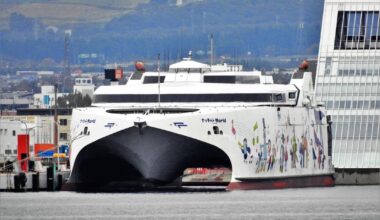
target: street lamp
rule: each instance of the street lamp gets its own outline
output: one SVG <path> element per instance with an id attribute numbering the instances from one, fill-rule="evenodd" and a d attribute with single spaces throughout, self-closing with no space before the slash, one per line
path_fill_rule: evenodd
<path id="1" fill-rule="evenodd" d="M 25 122 L 21 120 L 13 119 L 9 121 L 17 121 L 23 123 L 25 126 L 26 134 L 29 135 L 28 127 L 26 122 Z"/>
<path id="2" fill-rule="evenodd" d="M 57 162 L 57 170 L 60 171 L 60 158 L 59 153 L 60 153 L 58 141 L 58 128 L 60 125 L 60 124 L 57 120 L 53 120 L 54 124 L 54 146 L 56 150 L 57 155 L 58 153 Z"/>

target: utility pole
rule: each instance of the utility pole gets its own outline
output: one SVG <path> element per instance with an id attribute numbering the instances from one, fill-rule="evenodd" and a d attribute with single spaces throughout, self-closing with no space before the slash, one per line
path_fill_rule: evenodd
<path id="1" fill-rule="evenodd" d="M 54 86 L 54 101 L 55 99 L 54 106 L 54 146 L 56 149 L 56 153 L 59 153 L 58 138 L 58 124 L 57 119 L 58 121 L 57 104 L 57 96 L 58 86 L 56 83 Z M 60 164 L 59 155 L 57 161 L 57 167 L 59 171 L 59 162 Z"/>
<path id="2" fill-rule="evenodd" d="M 54 86 L 54 101 L 55 99 L 54 106 L 54 145 L 57 149 L 57 153 L 59 152 L 57 146 L 58 148 L 58 135 L 57 116 L 58 118 L 57 113 L 57 94 L 58 86 L 56 83 Z"/>
<path id="3" fill-rule="evenodd" d="M 214 54 L 214 47 L 213 43 L 214 45 L 213 38 L 213 34 L 211 34 L 210 45 L 210 67 L 212 67 L 213 63 L 214 56 L 213 52 Z"/>
<path id="4" fill-rule="evenodd" d="M 160 53 L 158 53 L 157 67 L 158 77 L 158 107 L 160 107 L 160 100 L 161 102 L 160 97 L 160 80 L 161 82 L 160 77 Z"/>
<path id="5" fill-rule="evenodd" d="M 70 57 L 69 53 L 70 47 L 70 42 L 71 34 L 72 34 L 71 30 L 65 30 L 64 41 L 64 75 L 69 76 L 71 71 L 70 68 Z"/>
<path id="6" fill-rule="evenodd" d="M 70 41 L 71 35 L 72 33 L 70 29 L 66 30 L 65 29 L 64 38 L 64 45 L 63 70 L 63 74 L 61 74 L 60 80 L 63 86 L 62 91 L 63 89 L 63 93 L 66 90 L 65 85 L 65 81 L 67 78 L 71 79 L 71 75 L 70 60 Z"/>

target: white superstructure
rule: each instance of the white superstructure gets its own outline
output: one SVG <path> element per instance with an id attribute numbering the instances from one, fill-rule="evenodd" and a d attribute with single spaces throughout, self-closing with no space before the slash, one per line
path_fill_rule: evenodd
<path id="1" fill-rule="evenodd" d="M 316 90 L 317 101 L 325 102 L 328 114 L 332 115 L 333 127 L 333 165 L 338 168 L 380 168 L 380 40 L 380 0 L 325 0 L 319 51 Z"/>

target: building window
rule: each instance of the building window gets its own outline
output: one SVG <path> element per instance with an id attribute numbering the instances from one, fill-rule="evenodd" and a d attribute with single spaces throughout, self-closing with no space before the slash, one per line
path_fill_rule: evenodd
<path id="1" fill-rule="evenodd" d="M 335 49 L 380 49 L 380 41 L 379 12 L 377 11 L 340 11 L 338 12 L 335 42 Z"/>
<path id="2" fill-rule="evenodd" d="M 12 152 L 12 150 L 6 149 L 5 152 L 5 154 L 10 155 Z"/>
<path id="3" fill-rule="evenodd" d="M 14 136 L 16 136 L 16 131 L 14 129 L 12 132 L 13 137 Z"/>
<path id="4" fill-rule="evenodd" d="M 332 59 L 331 57 L 327 57 L 326 59 L 325 70 L 325 75 L 330 75 L 331 71 L 331 67 Z"/>
<path id="5" fill-rule="evenodd" d="M 67 133 L 60 133 L 59 135 L 59 139 L 63 141 L 67 140 Z"/>
<path id="6" fill-rule="evenodd" d="M 60 119 L 59 121 L 59 125 L 63 126 L 67 126 L 67 119 Z"/>

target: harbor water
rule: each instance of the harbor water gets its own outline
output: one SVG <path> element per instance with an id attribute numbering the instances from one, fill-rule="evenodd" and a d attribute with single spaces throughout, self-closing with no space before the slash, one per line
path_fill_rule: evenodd
<path id="1" fill-rule="evenodd" d="M 239 191 L 228 192 L 223 190 L 196 188 L 171 191 L 129 193 L 87 193 L 65 192 L 52 192 L 0 193 L 0 219 L 4 220 L 9 219 L 319 219 L 380 219 L 380 185 L 375 186 L 340 186 L 328 188 L 310 188 L 277 190 Z"/>

